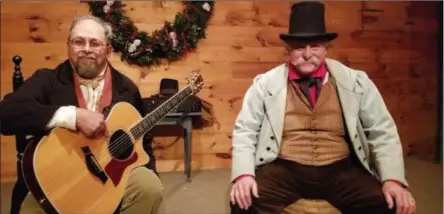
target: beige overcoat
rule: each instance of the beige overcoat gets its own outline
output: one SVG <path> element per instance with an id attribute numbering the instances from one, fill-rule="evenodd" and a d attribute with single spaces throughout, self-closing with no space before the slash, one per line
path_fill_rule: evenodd
<path id="1" fill-rule="evenodd" d="M 386 106 L 377 88 L 364 71 L 354 70 L 335 60 L 326 58 L 326 63 L 329 73 L 329 81 L 333 81 L 337 89 L 345 120 L 345 124 L 355 153 L 364 167 L 379 180 L 395 179 L 408 186 L 405 176 L 403 154 L 402 147 L 395 123 Z M 277 158 L 283 133 L 284 116 L 286 103 L 288 68 L 286 62 L 266 72 L 255 77 L 252 84 L 245 94 L 241 109 L 236 119 L 233 132 L 233 156 L 231 181 L 243 174 L 254 174 L 257 166 L 271 162 Z"/>

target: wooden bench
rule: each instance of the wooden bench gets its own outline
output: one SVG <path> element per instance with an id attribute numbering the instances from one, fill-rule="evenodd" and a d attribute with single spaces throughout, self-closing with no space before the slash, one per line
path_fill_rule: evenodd
<path id="1" fill-rule="evenodd" d="M 341 214 L 341 212 L 336 208 L 328 202 L 324 200 L 323 200 L 301 199 L 297 201 L 290 205 L 285 208 L 282 214 Z"/>

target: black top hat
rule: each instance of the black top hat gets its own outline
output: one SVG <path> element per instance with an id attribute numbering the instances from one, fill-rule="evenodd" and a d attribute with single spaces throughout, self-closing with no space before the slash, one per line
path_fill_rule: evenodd
<path id="1" fill-rule="evenodd" d="M 173 95 L 178 92 L 178 81 L 174 79 L 163 78 L 160 83 L 160 87 L 159 94 L 164 95 Z"/>
<path id="2" fill-rule="evenodd" d="M 326 41 L 335 39 L 338 35 L 335 33 L 326 32 L 325 23 L 324 4 L 319 2 L 311 1 L 306 1 L 293 4 L 291 11 L 289 25 L 289 34 L 280 34 L 280 38 L 285 41 L 299 40 L 303 41 L 322 40 L 326 40 Z"/>

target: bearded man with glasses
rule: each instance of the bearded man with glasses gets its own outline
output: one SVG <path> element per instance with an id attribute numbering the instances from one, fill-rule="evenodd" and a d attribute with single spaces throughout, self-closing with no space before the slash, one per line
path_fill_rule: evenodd
<path id="1" fill-rule="evenodd" d="M 108 135 L 103 110 L 116 102 L 129 102 L 144 116 L 143 102 L 137 85 L 110 65 L 108 58 L 112 51 L 110 40 L 113 35 L 111 25 L 93 16 L 78 17 L 71 25 L 67 43 L 68 59 L 63 62 L 53 69 L 39 69 L 15 92 L 7 95 L 0 106 L 0 119 L 2 123 L 1 135 L 13 135 L 18 133 L 32 135 L 39 139 L 47 134 L 52 128 L 59 127 L 82 132 L 87 136 L 91 138 Z M 162 200 L 162 185 L 155 168 L 152 151 L 147 153 L 150 157 L 150 162 L 145 166 L 135 168 L 131 173 L 124 196 L 117 212 L 126 213 L 157 213 Z M 34 207 L 39 208 L 36 201 L 29 194 L 22 207 L 27 207 L 29 211 L 35 211 Z"/>

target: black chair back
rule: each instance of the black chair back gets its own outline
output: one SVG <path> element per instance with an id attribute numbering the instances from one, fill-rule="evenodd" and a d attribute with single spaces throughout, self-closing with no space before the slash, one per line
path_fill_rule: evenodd
<path id="1" fill-rule="evenodd" d="M 19 214 L 20 212 L 21 205 L 27 195 L 29 191 L 27 186 L 24 180 L 22 172 L 22 166 L 21 164 L 23 153 L 26 147 L 28 141 L 25 134 L 16 134 L 15 137 L 16 141 L 17 161 L 17 180 L 14 186 L 12 192 L 11 207 L 10 214 Z M 15 91 L 23 84 L 24 80 L 20 65 L 23 59 L 19 56 L 14 56 L 12 60 L 14 64 L 14 70 L 12 79 L 13 83 L 13 92 Z"/>

